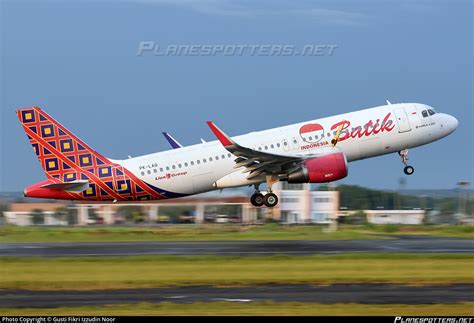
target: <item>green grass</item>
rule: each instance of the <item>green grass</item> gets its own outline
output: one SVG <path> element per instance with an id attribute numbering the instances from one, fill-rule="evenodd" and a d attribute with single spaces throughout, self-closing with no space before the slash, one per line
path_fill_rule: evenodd
<path id="1" fill-rule="evenodd" d="M 319 226 L 284 226 L 275 224 L 260 226 L 216 225 L 169 225 L 151 228 L 141 227 L 28 227 L 9 226 L 0 227 L 0 242 L 114 242 L 137 241 L 193 241 L 256 240 L 329 240 L 352 239 L 380 239 L 380 237 L 370 235 L 365 232 L 359 232 L 346 230 L 330 233 Z"/>
<path id="2" fill-rule="evenodd" d="M 423 225 L 419 226 L 385 225 L 377 226 L 373 225 L 359 226 L 353 226 L 349 225 L 341 226 L 337 232 L 327 232 L 326 228 L 321 226 L 290 226 L 275 224 L 269 224 L 260 226 L 216 225 L 167 225 L 160 227 L 149 228 L 143 227 L 28 227 L 8 226 L 0 227 L 0 242 L 115 242 L 138 241 L 205 241 L 248 240 L 339 240 L 362 239 L 389 239 L 390 234 L 405 234 L 474 238 L 474 226 Z M 388 236 L 380 236 L 384 234 Z"/>
<path id="3" fill-rule="evenodd" d="M 372 234 L 377 233 L 386 234 L 409 235 L 441 236 L 446 237 L 469 238 L 474 239 L 474 225 L 397 225 L 393 224 L 379 225 L 373 225 L 371 224 L 363 226 L 350 228 L 346 227 L 343 230 L 347 229 L 362 234 Z"/>
<path id="4" fill-rule="evenodd" d="M 81 307 L 71 308 L 38 309 L 32 308 L 13 309 L 9 308 L 0 308 L 0 313 L 5 316 L 12 315 L 28 315 L 43 316 L 60 315 L 69 316 L 88 315 L 105 316 L 112 315 L 116 316 L 135 315 L 143 316 L 150 315 L 160 316 L 165 315 L 175 316 L 234 315 L 242 316 L 255 315 L 274 315 L 281 316 L 285 315 L 300 316 L 306 315 L 319 316 L 345 316 L 350 315 L 355 316 L 359 315 L 398 316 L 472 316 L 474 312 L 474 303 L 439 304 L 417 305 L 391 304 L 386 305 L 358 304 L 351 303 L 337 304 L 304 303 L 288 302 L 281 303 L 271 302 L 245 303 L 213 302 L 211 303 L 199 303 L 187 304 L 165 303 L 153 304 L 147 303 Z"/>
<path id="5" fill-rule="evenodd" d="M 6 257 L 0 258 L 0 288 L 13 288 L 37 290 L 48 290 L 75 289 L 80 290 L 134 288 L 146 288 L 181 285 L 198 285 L 235 286 L 261 284 L 285 284 L 384 283 L 414 284 L 418 285 L 429 284 L 474 283 L 474 255 L 470 254 L 343 254 L 339 255 L 247 257 L 207 256 L 158 256 L 87 258 L 80 257 L 72 258 L 42 258 L 26 257 L 22 258 Z"/>

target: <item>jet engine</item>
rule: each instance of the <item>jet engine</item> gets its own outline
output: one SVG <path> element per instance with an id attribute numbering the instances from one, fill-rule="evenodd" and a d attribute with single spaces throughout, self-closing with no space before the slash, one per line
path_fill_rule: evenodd
<path id="1" fill-rule="evenodd" d="M 348 170 L 346 157 L 342 152 L 338 152 L 306 160 L 299 167 L 299 168 L 288 173 L 287 178 L 288 183 L 322 183 L 334 181 L 344 178 L 348 175 Z"/>

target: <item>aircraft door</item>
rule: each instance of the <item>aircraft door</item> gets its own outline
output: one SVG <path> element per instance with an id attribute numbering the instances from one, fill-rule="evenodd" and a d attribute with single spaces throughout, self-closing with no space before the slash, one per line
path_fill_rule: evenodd
<path id="1" fill-rule="evenodd" d="M 401 107 L 394 110 L 395 118 L 396 116 L 399 132 L 400 133 L 411 131 L 410 121 L 409 121 L 407 113 L 405 109 L 406 108 Z"/>

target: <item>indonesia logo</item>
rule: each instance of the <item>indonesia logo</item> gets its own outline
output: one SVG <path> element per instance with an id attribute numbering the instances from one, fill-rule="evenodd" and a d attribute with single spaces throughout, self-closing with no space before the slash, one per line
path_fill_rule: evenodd
<path id="1" fill-rule="evenodd" d="M 300 135 L 303 140 L 304 141 L 310 143 L 316 143 L 320 141 L 323 137 L 324 133 L 324 128 L 319 124 L 307 124 L 303 126 L 302 126 L 299 131 Z"/>

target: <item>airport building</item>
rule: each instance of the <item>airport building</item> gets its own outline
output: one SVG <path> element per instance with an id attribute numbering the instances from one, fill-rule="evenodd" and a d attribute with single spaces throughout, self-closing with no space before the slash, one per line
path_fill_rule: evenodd
<path id="1" fill-rule="evenodd" d="M 64 219 L 62 219 L 57 216 L 58 212 L 66 208 L 66 204 L 56 203 L 14 203 L 9 205 L 9 211 L 4 211 L 4 220 L 6 224 L 12 224 L 21 226 L 34 225 L 35 221 L 34 217 L 37 212 L 41 212 L 41 224 L 48 225 L 66 225 L 69 223 Z"/>
<path id="2" fill-rule="evenodd" d="M 337 217 L 339 209 L 339 192 L 335 191 L 311 191 L 311 184 L 290 184 L 282 182 L 275 186 L 275 193 L 280 197 L 280 202 L 274 209 L 275 219 L 283 223 L 292 224 L 305 224 L 314 223 L 319 224 L 330 223 Z"/>
<path id="3" fill-rule="evenodd" d="M 334 190 L 326 191 L 313 191 L 310 184 L 289 184 L 285 182 L 274 185 L 274 191 L 279 198 L 279 204 L 273 208 L 257 208 L 250 205 L 248 192 L 230 191 L 226 194 L 217 192 L 177 199 L 162 200 L 158 202 L 105 204 L 101 203 L 16 203 L 10 204 L 9 211 L 4 212 L 5 224 L 26 225 L 87 225 L 100 224 L 111 225 L 128 223 L 122 211 L 124 207 L 132 207 L 140 212 L 139 219 L 128 219 L 128 222 L 161 223 L 227 223 L 258 224 L 270 219 L 286 224 L 328 224 L 334 222 L 337 218 L 352 215 L 355 211 L 339 211 L 339 192 Z M 425 210 L 364 210 L 368 223 L 379 224 L 421 224 L 425 216 Z M 43 220 L 34 221 L 39 210 Z M 174 209 L 175 216 L 171 217 L 167 215 L 170 209 Z M 63 213 L 66 208 L 69 212 L 67 216 Z M 176 209 L 182 210 L 177 216 Z"/>
<path id="4" fill-rule="evenodd" d="M 9 211 L 5 213 L 5 222 L 18 225 L 34 225 L 33 212 L 41 210 L 44 220 L 38 224 L 50 225 L 77 224 L 75 225 L 106 224 L 110 225 L 124 222 L 125 220 L 120 214 L 119 210 L 125 206 L 139 207 L 143 216 L 143 221 L 153 223 L 170 221 L 164 215 L 166 209 L 178 207 L 190 210 L 179 219 L 187 218 L 187 222 L 203 223 L 210 222 L 224 223 L 231 222 L 246 224 L 254 224 L 261 223 L 268 219 L 290 224 L 319 223 L 328 223 L 336 216 L 339 206 L 339 193 L 334 191 L 311 191 L 310 184 L 295 184 L 279 183 L 274 185 L 274 192 L 278 195 L 280 202 L 275 208 L 269 209 L 264 207 L 256 208 L 250 204 L 248 192 L 231 195 L 227 195 L 215 192 L 210 194 L 199 195 L 176 199 L 163 200 L 158 202 L 108 204 L 98 203 L 79 203 L 67 205 L 68 209 L 75 209 L 75 219 L 67 221 L 57 216 L 57 210 L 64 208 L 67 204 L 55 203 L 21 203 L 11 204 Z"/>
<path id="5" fill-rule="evenodd" d="M 374 224 L 399 224 L 414 225 L 422 224 L 425 217 L 425 210 L 421 210 L 366 210 L 364 211 L 367 217 L 367 222 Z"/>

